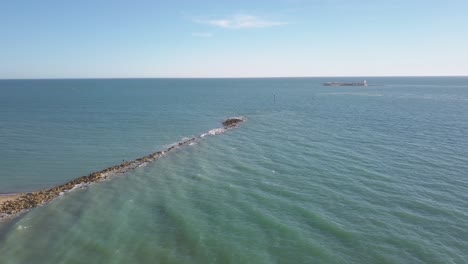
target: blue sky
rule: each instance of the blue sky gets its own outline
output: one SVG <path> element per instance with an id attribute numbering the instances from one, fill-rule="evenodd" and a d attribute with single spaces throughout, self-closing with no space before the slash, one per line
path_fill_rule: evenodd
<path id="1" fill-rule="evenodd" d="M 212 1 L 164 1 L 82 0 L 78 1 L 56 0 L 15 0 L 0 2 L 0 78 L 76 78 L 177 77 L 262 77 L 285 76 L 397 76 L 468 75 L 468 1 L 464 0 L 396 0 L 392 1 L 350 0 L 328 0 Z"/>

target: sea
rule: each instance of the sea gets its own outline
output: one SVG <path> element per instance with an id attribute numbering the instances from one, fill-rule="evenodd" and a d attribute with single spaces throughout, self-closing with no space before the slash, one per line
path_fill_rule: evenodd
<path id="1" fill-rule="evenodd" d="M 47 80 L 0 80 L 0 194 L 30 192 L 53 187 L 84 175 L 161 150 L 185 138 L 198 136 L 220 126 L 223 120 L 232 116 L 242 116 L 247 120 L 237 128 L 218 135 L 203 137 L 195 143 L 181 148 L 150 164 L 61 196 L 49 203 L 13 218 L 0 222 L 0 264 L 34 263 L 352 263 L 468 263 L 468 77 L 372 77 L 360 78 L 334 77 L 326 78 L 169 79 L 69 79 Z M 358 82 L 367 79 L 368 87 L 325 87 L 322 83 L 333 81 Z"/>

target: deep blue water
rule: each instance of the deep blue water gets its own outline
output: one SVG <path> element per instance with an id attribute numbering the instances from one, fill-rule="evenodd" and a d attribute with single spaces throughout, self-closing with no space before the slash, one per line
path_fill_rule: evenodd
<path id="1" fill-rule="evenodd" d="M 427 77 L 385 78 L 367 78 L 370 87 L 323 87 L 322 83 L 328 81 L 361 81 L 361 78 L 189 79 L 33 80 L 0 80 L 0 193 L 23 192 L 46 188 L 112 165 L 148 154 L 187 137 L 198 135 L 216 127 L 228 116 L 244 116 L 248 121 L 240 127 L 221 135 L 204 138 L 195 145 L 183 148 L 150 165 L 103 183 L 70 193 L 13 220 L 0 223 L 0 263 L 464 263 L 468 262 L 468 106 L 468 77 Z"/>

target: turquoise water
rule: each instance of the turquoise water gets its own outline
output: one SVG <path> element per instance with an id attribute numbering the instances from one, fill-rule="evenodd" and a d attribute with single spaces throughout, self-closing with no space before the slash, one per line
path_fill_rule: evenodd
<path id="1" fill-rule="evenodd" d="M 241 127 L 219 135 L 205 138 L 194 145 L 183 148 L 148 166 L 61 197 L 16 219 L 0 223 L 0 263 L 346 263 L 467 263 L 468 257 L 468 77 L 452 78 L 367 78 L 368 83 L 380 85 L 367 87 L 322 87 L 324 81 L 361 81 L 353 78 L 237 79 L 200 79 L 60 80 L 0 81 L 0 193 L 36 190 L 52 186 L 120 162 L 145 155 L 186 137 L 198 135 L 218 126 L 223 119 L 232 115 L 244 115 L 248 120 Z"/>

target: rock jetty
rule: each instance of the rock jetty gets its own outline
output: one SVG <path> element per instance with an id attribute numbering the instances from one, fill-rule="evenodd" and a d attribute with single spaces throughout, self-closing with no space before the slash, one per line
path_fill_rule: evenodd
<path id="1" fill-rule="evenodd" d="M 38 206 L 46 204 L 61 195 L 78 188 L 84 188 L 90 184 L 103 181 L 116 174 L 122 174 L 141 166 L 151 163 L 160 158 L 168 153 L 202 138 L 201 136 L 183 140 L 163 150 L 158 151 L 143 157 L 141 157 L 131 161 L 127 161 L 122 163 L 88 175 L 80 177 L 61 185 L 49 189 L 23 194 L 13 199 L 5 201 L 0 205 L 0 220 L 6 218 L 13 216 Z M 237 117 L 227 118 L 223 123 L 224 129 L 229 129 L 237 127 L 239 123 L 243 122 L 245 118 Z"/>

